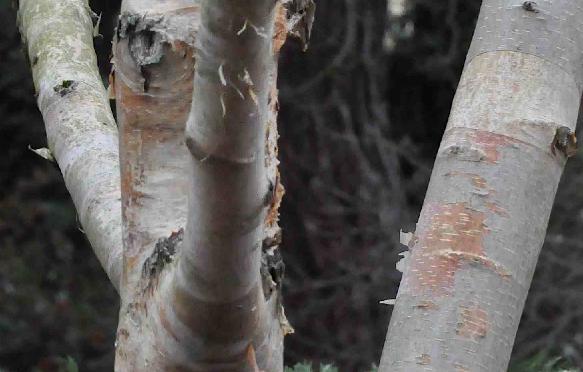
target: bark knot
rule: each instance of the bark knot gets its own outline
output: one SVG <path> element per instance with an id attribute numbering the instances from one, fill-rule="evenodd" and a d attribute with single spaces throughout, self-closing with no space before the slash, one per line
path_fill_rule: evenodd
<path id="1" fill-rule="evenodd" d="M 175 255 L 177 250 L 177 246 L 183 241 L 184 231 L 182 228 L 176 232 L 172 232 L 168 238 L 163 238 L 159 239 L 155 246 L 154 250 L 150 257 L 144 262 L 143 269 L 143 277 L 152 279 L 158 276 L 166 265 L 173 261 Z"/>
<path id="2" fill-rule="evenodd" d="M 522 8 L 527 11 L 537 13 L 540 11 L 536 8 L 537 3 L 534 1 L 524 1 L 522 5 Z"/>
<path id="3" fill-rule="evenodd" d="M 117 30 L 117 40 L 127 39 L 129 51 L 132 58 L 139 69 L 141 74 L 144 79 L 143 89 L 146 93 L 149 89 L 151 76 L 147 66 L 158 64 L 162 59 L 164 55 L 164 45 L 166 42 L 165 36 L 156 31 L 156 26 L 162 22 L 162 17 L 147 17 L 129 13 L 120 14 Z"/>
<path id="4" fill-rule="evenodd" d="M 577 151 L 577 139 L 575 133 L 571 131 L 571 129 L 562 125 L 561 127 L 557 128 L 551 147 L 552 155 L 557 155 L 555 150 L 559 150 L 564 156 L 568 158 L 574 156 Z"/>
<path id="5" fill-rule="evenodd" d="M 57 93 L 62 97 L 63 97 L 75 90 L 78 85 L 78 82 L 73 80 L 64 80 L 60 83 L 53 87 L 53 90 Z"/>

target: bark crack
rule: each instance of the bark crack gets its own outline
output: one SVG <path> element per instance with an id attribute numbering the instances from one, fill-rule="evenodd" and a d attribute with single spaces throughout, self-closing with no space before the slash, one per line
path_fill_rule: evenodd
<path id="1" fill-rule="evenodd" d="M 57 93 L 62 97 L 63 97 L 69 94 L 75 90 L 78 85 L 78 82 L 73 80 L 63 80 L 62 83 L 57 85 L 53 87 L 53 90 Z"/>
<path id="2" fill-rule="evenodd" d="M 262 252 L 260 272 L 261 274 L 263 291 L 266 302 L 270 299 L 273 293 L 281 289 L 282 284 L 285 273 L 285 265 L 279 248 L 282 238 L 281 230 L 278 230 L 274 236 L 265 238 L 262 243 Z"/>
<path id="3" fill-rule="evenodd" d="M 162 270 L 170 263 L 174 260 L 178 247 L 183 240 L 184 232 L 182 228 L 176 232 L 172 232 L 168 238 L 160 238 L 156 244 L 153 253 L 144 262 L 142 274 L 143 278 L 147 280 L 150 284 L 153 279 L 157 278 Z"/>

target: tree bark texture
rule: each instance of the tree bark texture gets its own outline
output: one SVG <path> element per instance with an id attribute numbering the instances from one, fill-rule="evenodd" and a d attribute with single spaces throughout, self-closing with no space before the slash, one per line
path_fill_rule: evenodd
<path id="1" fill-rule="evenodd" d="M 504 371 L 507 367 L 520 318 L 544 237 L 555 194 L 567 157 L 572 154 L 575 143 L 574 133 L 579 107 L 583 77 L 583 4 L 576 0 L 560 0 L 550 1 L 484 0 L 464 71 L 457 90 L 449 120 L 435 163 L 425 200 L 414 235 L 406 241 L 410 254 L 405 257 L 404 272 L 392 316 L 380 366 L 380 371 Z"/>
<path id="2" fill-rule="evenodd" d="M 93 32 L 92 14 L 86 0 L 22 0 L 19 5 L 21 32 L 26 42 L 51 150 L 60 166 L 89 240 L 121 297 L 120 318 L 116 337 L 116 371 L 180 370 L 213 371 L 281 371 L 283 367 L 283 335 L 292 331 L 285 317 L 280 296 L 283 267 L 279 250 L 281 234 L 278 224 L 278 208 L 284 192 L 277 171 L 277 56 L 288 34 L 308 39 L 314 8 L 313 2 L 274 1 L 124 0 L 114 46 L 114 70 L 110 87 L 115 95 L 118 116 L 119 136 L 98 71 L 92 44 Z M 184 128 L 191 109 L 187 136 Z M 200 60 L 195 74 L 195 59 Z"/>
<path id="3" fill-rule="evenodd" d="M 76 207 L 80 223 L 97 256 L 114 286 L 119 290 L 122 270 L 122 243 L 117 128 L 109 106 L 108 98 L 100 77 L 93 47 L 93 28 L 92 15 L 86 0 L 21 0 L 18 8 L 20 29 L 28 54 L 38 98 L 38 105 L 44 119 L 49 147 L 61 170 L 67 187 Z"/>
<path id="4" fill-rule="evenodd" d="M 264 288 L 261 273 L 263 241 L 276 236 L 265 236 L 264 224 L 269 210 L 277 196 L 277 180 L 268 178 L 268 165 L 275 160 L 275 154 L 266 154 L 270 90 L 276 66 L 273 51 L 273 44 L 276 3 L 270 0 L 237 1 L 233 0 L 201 0 L 201 25 L 197 38 L 197 57 L 192 105 L 186 131 L 186 142 L 191 153 L 190 168 L 192 173 L 189 198 L 189 212 L 182 255 L 171 292 L 177 318 L 205 340 L 208 346 L 200 358 L 211 362 L 220 358 L 232 364 L 228 367 L 234 371 L 262 369 L 277 371 L 283 368 L 283 328 L 280 322 L 282 310 L 278 295 L 272 295 L 273 288 Z M 249 359 L 250 354 L 256 355 L 257 364 Z M 280 283 L 281 278 L 274 278 L 274 282 Z"/>
<path id="5" fill-rule="evenodd" d="M 186 172 L 187 151 L 184 145 L 184 128 L 190 106 L 194 65 L 194 42 L 199 21 L 198 1 L 192 0 L 177 0 L 166 2 L 128 0 L 123 2 L 114 47 L 114 71 L 112 75 L 115 91 L 118 122 L 120 130 L 120 157 L 122 180 L 122 195 L 124 255 L 123 289 L 129 291 L 121 297 L 132 297 L 142 277 L 142 268 L 158 242 L 180 232 L 185 225 L 187 188 L 188 178 Z"/>
<path id="6" fill-rule="evenodd" d="M 279 205 L 283 192 L 277 173 L 277 100 L 276 77 L 278 52 L 288 33 L 290 10 L 272 1 L 253 2 L 184 0 L 164 2 L 127 0 L 123 3 L 115 48 L 115 90 L 120 131 L 120 149 L 124 230 L 124 272 L 122 282 L 122 305 L 117 335 L 116 370 L 135 370 L 266 371 L 283 370 L 283 336 L 292 330 L 283 313 L 280 294 L 283 266 L 278 249 L 281 235 L 277 222 Z M 190 118 L 186 138 L 184 129 L 190 109 Z"/>
<path id="7" fill-rule="evenodd" d="M 188 153 L 184 143 L 184 128 L 190 105 L 194 67 L 194 42 L 199 22 L 199 6 L 196 0 L 178 0 L 166 2 L 123 0 L 114 43 L 114 69 L 111 78 L 114 89 L 120 135 L 120 154 L 124 256 L 120 314 L 116 342 L 116 370 L 165 370 L 171 361 L 168 339 L 173 335 L 164 328 L 166 316 L 160 306 L 158 282 L 173 261 L 181 241 L 187 213 L 186 199 L 188 180 L 186 169 Z M 183 365 L 182 360 L 176 359 L 176 366 Z"/>

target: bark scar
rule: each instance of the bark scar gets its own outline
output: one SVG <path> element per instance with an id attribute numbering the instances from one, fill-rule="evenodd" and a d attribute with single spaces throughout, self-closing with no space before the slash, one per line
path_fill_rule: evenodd
<path id="1" fill-rule="evenodd" d="M 178 245 L 182 242 L 184 234 L 184 229 L 181 229 L 176 232 L 172 232 L 168 238 L 163 238 L 159 239 L 155 246 L 154 250 L 150 257 L 144 262 L 142 276 L 147 279 L 149 279 L 149 284 L 152 279 L 156 278 L 166 265 L 173 261 L 177 250 Z"/>
<path id="2" fill-rule="evenodd" d="M 78 82 L 73 80 L 63 80 L 62 83 L 57 85 L 53 87 L 53 90 L 57 93 L 62 97 L 63 97 L 69 94 L 75 90 L 78 85 Z"/>
<path id="3" fill-rule="evenodd" d="M 428 354 L 420 354 L 416 359 L 416 363 L 419 365 L 430 365 L 431 363 L 431 356 Z"/>
<path id="4" fill-rule="evenodd" d="M 571 131 L 571 129 L 562 125 L 561 127 L 557 128 L 553 141 L 551 145 L 551 150 L 553 155 L 557 155 L 555 150 L 559 150 L 564 156 L 568 158 L 574 156 L 577 151 L 577 139 L 575 133 Z"/>
<path id="5" fill-rule="evenodd" d="M 504 278 L 511 276 L 504 266 L 490 259 L 484 251 L 483 242 L 484 236 L 490 231 L 485 224 L 486 214 L 471 208 L 465 203 L 455 203 L 451 204 L 430 204 L 424 208 L 418 224 L 418 230 L 416 234 L 418 240 L 410 258 L 409 269 L 410 276 L 406 276 L 405 280 L 410 281 L 409 285 L 417 290 L 432 293 L 438 296 L 445 296 L 449 294 L 454 282 L 455 276 L 459 269 L 468 265 L 489 270 Z"/>
<path id="6" fill-rule="evenodd" d="M 462 337 L 474 339 L 478 339 L 486 337 L 490 324 L 486 311 L 477 306 L 475 307 L 462 307 L 459 320 L 457 326 L 456 333 Z"/>
<path id="7" fill-rule="evenodd" d="M 524 1 L 522 5 L 522 8 L 527 11 L 537 13 L 539 13 L 539 11 L 536 7 L 537 3 L 534 1 Z"/>
<path id="8" fill-rule="evenodd" d="M 260 270 L 263 284 L 264 299 L 269 300 L 274 292 L 280 289 L 282 284 L 285 273 L 285 265 L 279 248 L 282 238 L 281 230 L 278 230 L 274 236 L 265 238 L 262 243 L 262 251 L 261 266 Z"/>

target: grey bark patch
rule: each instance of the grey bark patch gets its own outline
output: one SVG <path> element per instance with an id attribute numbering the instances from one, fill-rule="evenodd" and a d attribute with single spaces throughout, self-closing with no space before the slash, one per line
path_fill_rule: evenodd
<path id="1" fill-rule="evenodd" d="M 261 273 L 264 295 L 266 300 L 269 300 L 274 292 L 280 289 L 282 284 L 285 272 L 285 266 L 279 247 L 281 243 L 281 230 L 279 230 L 274 237 L 268 237 L 263 240 L 262 245 L 262 252 L 260 273 Z"/>
<path id="2" fill-rule="evenodd" d="M 53 90 L 57 93 L 62 97 L 63 97 L 74 91 L 77 86 L 78 86 L 78 82 L 77 82 L 73 80 L 63 80 L 62 83 L 57 85 L 53 87 Z"/>
<path id="3" fill-rule="evenodd" d="M 178 232 L 174 232 L 167 238 L 163 238 L 159 239 L 155 246 L 154 250 L 150 257 L 144 262 L 142 274 L 144 278 L 155 278 L 163 269 L 166 265 L 172 262 L 177 250 L 177 246 L 183 241 L 184 229 L 181 228 Z"/>
<path id="4" fill-rule="evenodd" d="M 579 88 L 583 87 L 583 71 L 580 67 L 582 63 L 580 48 L 583 42 L 581 7 L 579 2 L 570 0 L 536 1 L 522 1 L 491 0 L 482 2 L 482 7 L 472 43 L 466 59 L 466 65 L 478 55 L 489 52 L 506 50 L 534 55 L 556 64 L 567 71 L 574 74 Z"/>
<path id="5" fill-rule="evenodd" d="M 451 156 L 456 157 L 461 160 L 474 162 L 478 162 L 482 161 L 486 158 L 486 154 L 484 152 L 465 144 L 461 145 L 452 145 L 444 149 L 443 153 L 447 156 Z"/>

